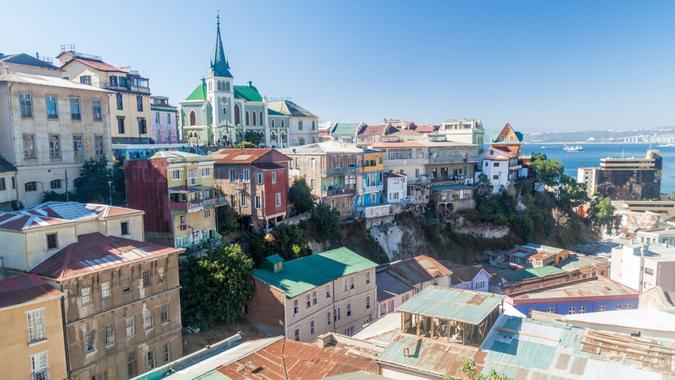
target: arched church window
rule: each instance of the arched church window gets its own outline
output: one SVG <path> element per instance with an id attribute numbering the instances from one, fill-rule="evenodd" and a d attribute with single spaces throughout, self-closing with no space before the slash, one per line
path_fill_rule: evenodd
<path id="1" fill-rule="evenodd" d="M 234 110 L 235 125 L 240 125 L 240 112 L 239 105 L 235 103 Z"/>
<path id="2" fill-rule="evenodd" d="M 271 127 L 274 128 L 275 126 L 275 121 L 273 118 L 271 121 Z"/>
<path id="3" fill-rule="evenodd" d="M 263 114 L 261 110 L 259 113 L 259 118 L 260 124 L 261 126 L 265 124 L 264 123 Z"/>
<path id="4" fill-rule="evenodd" d="M 229 82 L 225 82 L 224 86 L 224 90 L 229 92 L 230 90 L 230 84 Z"/>
<path id="5" fill-rule="evenodd" d="M 249 111 L 246 111 L 245 114 L 245 125 L 250 125 L 249 122 Z"/>
<path id="6" fill-rule="evenodd" d="M 257 125 L 256 118 L 256 112 L 252 112 L 252 123 L 253 121 L 252 125 L 255 125 L 253 126 Z"/>
<path id="7" fill-rule="evenodd" d="M 281 128 L 284 128 L 285 126 L 284 120 L 282 120 L 281 123 Z"/>
<path id="8" fill-rule="evenodd" d="M 194 111 L 190 111 L 189 118 L 190 126 L 192 126 L 196 125 L 196 115 Z"/>

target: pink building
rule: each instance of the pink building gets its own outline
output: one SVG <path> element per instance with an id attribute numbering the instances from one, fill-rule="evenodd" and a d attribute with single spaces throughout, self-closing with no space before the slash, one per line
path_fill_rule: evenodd
<path id="1" fill-rule="evenodd" d="M 180 142 L 177 123 L 177 108 L 169 104 L 167 97 L 157 96 L 153 96 L 151 99 L 152 125 L 152 137 L 155 144 L 177 143 Z"/>

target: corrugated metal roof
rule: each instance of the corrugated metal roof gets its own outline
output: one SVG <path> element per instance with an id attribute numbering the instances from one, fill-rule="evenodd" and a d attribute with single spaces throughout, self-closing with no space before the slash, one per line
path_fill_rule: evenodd
<path id="1" fill-rule="evenodd" d="M 468 290 L 431 286 L 424 289 L 402 305 L 397 308 L 397 311 L 457 321 L 477 325 L 482 321 L 491 313 L 500 306 L 505 296 L 494 294 Z"/>

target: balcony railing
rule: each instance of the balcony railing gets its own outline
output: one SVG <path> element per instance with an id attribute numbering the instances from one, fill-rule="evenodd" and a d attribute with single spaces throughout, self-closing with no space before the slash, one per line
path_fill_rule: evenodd
<path id="1" fill-rule="evenodd" d="M 383 191 L 383 185 L 375 185 L 373 186 L 364 186 L 363 189 L 363 193 L 374 193 Z"/>
<path id="2" fill-rule="evenodd" d="M 228 203 L 227 199 L 224 197 L 216 197 L 200 200 L 195 200 L 184 202 L 170 202 L 170 209 L 174 211 L 180 211 L 191 212 L 198 211 L 204 208 L 209 208 L 216 207 L 224 205 Z"/>
<path id="3" fill-rule="evenodd" d="M 356 167 L 335 167 L 333 168 L 327 168 L 326 170 L 326 174 L 330 176 L 335 175 L 347 174 L 356 173 Z"/>
<path id="4" fill-rule="evenodd" d="M 455 156 L 433 157 L 429 157 L 428 162 L 430 164 L 463 163 L 474 162 L 478 162 L 478 156 Z"/>
<path id="5" fill-rule="evenodd" d="M 331 189 L 327 189 L 326 192 L 327 196 L 332 196 L 347 195 L 354 194 L 356 193 L 356 189 L 355 187 L 351 187 L 349 188 Z"/>

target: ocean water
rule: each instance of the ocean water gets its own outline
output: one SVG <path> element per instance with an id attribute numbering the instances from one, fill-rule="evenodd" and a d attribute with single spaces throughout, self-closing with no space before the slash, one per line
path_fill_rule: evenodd
<path id="1" fill-rule="evenodd" d="M 565 174 L 576 178 L 578 167 L 598 167 L 601 158 L 610 157 L 644 157 L 651 145 L 645 144 L 581 144 L 584 149 L 580 152 L 566 152 L 562 149 L 566 144 L 524 144 L 522 148 L 524 154 L 539 153 L 543 153 L 552 158 L 557 158 L 564 164 L 565 170 Z M 675 147 L 659 147 L 652 144 L 652 149 L 659 150 L 663 157 L 663 168 L 661 193 L 670 194 L 675 188 Z"/>

